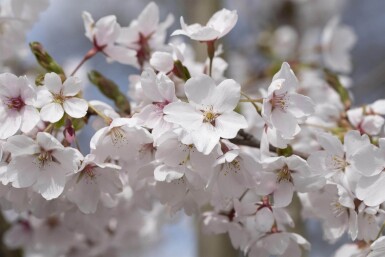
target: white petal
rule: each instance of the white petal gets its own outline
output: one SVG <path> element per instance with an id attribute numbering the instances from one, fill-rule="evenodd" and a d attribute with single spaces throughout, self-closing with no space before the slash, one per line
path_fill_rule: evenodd
<path id="1" fill-rule="evenodd" d="M 293 195 L 294 189 L 294 188 L 293 184 L 290 182 L 283 181 L 279 183 L 277 188 L 274 192 L 274 205 L 277 207 L 285 207 L 289 205 L 291 203 Z"/>
<path id="2" fill-rule="evenodd" d="M 271 121 L 274 127 L 281 133 L 284 138 L 291 138 L 296 135 L 299 131 L 299 128 L 297 120 L 291 114 L 285 113 L 282 111 L 278 109 L 274 109 L 271 115 Z"/>
<path id="3" fill-rule="evenodd" d="M 231 111 L 233 111 L 238 104 L 239 103 L 241 87 L 238 83 L 231 79 L 227 79 L 223 81 L 215 88 L 215 93 L 212 97 L 213 104 L 214 110 L 220 113 Z"/>
<path id="4" fill-rule="evenodd" d="M 54 199 L 60 196 L 64 189 L 65 184 L 66 180 L 65 173 L 59 165 L 52 163 L 50 164 L 52 165 L 41 170 L 37 181 L 33 188 L 39 193 L 42 197 L 48 200 Z"/>
<path id="5" fill-rule="evenodd" d="M 360 180 L 359 181 L 357 185 L 356 192 L 358 198 L 364 201 L 365 204 L 369 206 L 376 206 L 384 202 L 385 202 L 385 185 L 384 187 L 385 179 L 385 175 L 381 173 L 377 176 L 369 177 L 364 177 Z"/>
<path id="6" fill-rule="evenodd" d="M 157 51 L 158 52 L 153 53 L 149 62 L 150 62 L 151 66 L 158 71 L 166 73 L 170 72 L 174 67 L 174 61 L 172 56 L 170 53 Z"/>
<path id="7" fill-rule="evenodd" d="M 63 107 L 60 104 L 56 103 L 50 103 L 46 105 L 40 110 L 40 116 L 43 121 L 47 121 L 53 123 L 57 122 L 58 121 L 63 117 L 64 113 Z"/>
<path id="8" fill-rule="evenodd" d="M 220 137 L 228 139 L 233 138 L 237 135 L 238 131 L 241 129 L 247 128 L 248 125 L 246 119 L 242 115 L 233 111 L 231 112 L 227 112 L 222 114 L 218 117 L 215 120 L 215 126 L 216 130 Z"/>
<path id="9" fill-rule="evenodd" d="M 140 31 L 144 36 L 147 36 L 154 32 L 157 28 L 159 21 L 159 11 L 158 7 L 154 2 L 150 2 L 144 9 L 139 16 L 137 20 Z"/>
<path id="10" fill-rule="evenodd" d="M 182 178 L 184 174 L 180 169 L 171 167 L 164 165 L 160 165 L 162 166 L 158 166 L 154 171 L 154 177 L 156 181 L 166 182 L 170 183 L 168 182 Z"/>
<path id="11" fill-rule="evenodd" d="M 40 120 L 40 116 L 39 113 L 36 108 L 35 108 L 31 106 L 25 106 L 23 110 L 23 118 L 21 126 L 21 130 L 23 133 L 27 133 L 31 131 L 37 124 Z"/>
<path id="12" fill-rule="evenodd" d="M 74 118 L 79 118 L 84 117 L 87 113 L 88 108 L 88 104 L 86 100 L 74 97 L 71 98 L 68 99 L 67 98 L 63 104 L 63 105 L 65 112 L 70 116 Z"/>
<path id="13" fill-rule="evenodd" d="M 109 45 L 103 49 L 103 52 L 112 60 L 119 62 L 123 64 L 131 65 L 136 67 L 137 65 L 136 51 L 129 49 L 128 48 L 116 45 Z"/>
<path id="14" fill-rule="evenodd" d="M 191 105 L 187 103 L 181 102 L 173 102 L 175 103 L 171 103 L 164 108 L 163 111 L 166 114 L 163 119 L 169 122 L 181 125 L 181 126 L 187 130 L 199 128 L 201 125 L 203 121 L 203 114 L 198 111 Z"/>
<path id="15" fill-rule="evenodd" d="M 205 75 L 201 75 L 199 76 L 193 77 L 188 80 L 185 85 L 185 91 L 187 98 L 188 96 L 189 101 L 199 105 L 206 106 L 212 106 L 214 103 L 214 99 L 216 91 L 215 90 L 216 86 L 215 81 L 209 76 Z"/>
<path id="16" fill-rule="evenodd" d="M 275 220 L 272 212 L 269 208 L 265 207 L 259 210 L 258 210 L 255 216 L 256 222 L 256 229 L 263 232 L 270 232 Z"/>
<path id="17" fill-rule="evenodd" d="M 10 164 L 8 168 L 7 175 L 10 182 L 12 182 L 12 186 L 16 188 L 22 188 L 29 187 L 35 183 L 39 175 L 39 171 L 40 171 L 39 167 L 36 163 L 36 158 L 30 155 L 26 155 L 22 156 L 18 156 L 13 159 Z"/>
<path id="18" fill-rule="evenodd" d="M 294 89 L 296 89 L 298 86 L 298 80 L 295 75 L 293 71 L 291 70 L 290 66 L 287 62 L 283 62 L 285 63 L 282 63 L 281 69 L 275 74 L 272 80 L 283 79 L 285 80 L 284 85 L 285 83 L 285 87 L 287 87 L 287 90 Z"/>
<path id="19" fill-rule="evenodd" d="M 60 94 L 60 92 L 62 88 L 62 82 L 60 76 L 55 73 L 52 72 L 50 73 L 45 74 L 44 80 L 44 84 L 48 89 L 51 92 L 55 94 Z"/>
<path id="20" fill-rule="evenodd" d="M 4 112 L 6 111 L 0 111 L 0 139 L 6 139 L 11 136 L 15 134 L 16 134 L 20 127 L 22 120 L 22 118 L 19 112 L 15 111 L 10 111 Z"/>
<path id="21" fill-rule="evenodd" d="M 289 99 L 290 99 L 288 111 L 293 114 L 296 118 L 300 118 L 308 116 L 314 113 L 314 105 L 313 101 L 309 97 L 298 94 L 291 94 Z"/>
<path id="22" fill-rule="evenodd" d="M 341 142 L 337 137 L 332 135 L 328 133 L 319 133 L 317 136 L 317 140 L 320 145 L 329 153 L 333 155 L 336 155 L 341 157 L 344 155 L 344 151 L 343 146 Z"/>
<path id="23" fill-rule="evenodd" d="M 62 92 L 64 96 L 74 96 L 79 93 L 79 92 L 81 89 L 81 82 L 79 78 L 73 77 L 68 77 L 65 81 L 63 85 L 63 92 Z"/>

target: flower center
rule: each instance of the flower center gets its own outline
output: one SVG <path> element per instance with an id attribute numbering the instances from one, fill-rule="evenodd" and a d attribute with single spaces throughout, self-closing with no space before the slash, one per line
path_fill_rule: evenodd
<path id="1" fill-rule="evenodd" d="M 114 145 L 121 144 L 119 143 L 127 142 L 126 134 L 124 130 L 120 127 L 115 127 L 110 130 L 111 139 Z"/>
<path id="2" fill-rule="evenodd" d="M 282 169 L 278 171 L 277 176 L 277 182 L 279 183 L 283 181 L 291 182 L 292 184 L 293 180 L 291 174 L 291 172 L 286 164 Z"/>
<path id="3" fill-rule="evenodd" d="M 274 108 L 278 108 L 282 110 L 282 111 L 286 111 L 288 107 L 289 103 L 289 96 L 286 94 L 288 93 L 278 94 L 273 93 L 273 98 L 270 100 L 274 110 Z"/>
<path id="4" fill-rule="evenodd" d="M 349 164 L 345 159 L 344 157 L 341 157 L 337 155 L 331 155 L 326 158 L 326 166 L 330 169 L 334 171 L 342 171 L 342 173 Z"/>
<path id="5" fill-rule="evenodd" d="M 338 198 L 335 199 L 330 203 L 331 209 L 332 212 L 335 217 L 338 217 L 344 214 L 346 210 L 346 207 L 342 206 L 338 200 Z"/>
<path id="6" fill-rule="evenodd" d="M 86 165 L 84 169 L 82 171 L 83 174 L 88 176 L 91 179 L 95 178 L 96 174 L 95 176 L 94 170 L 94 166 L 90 165 Z"/>
<path id="7" fill-rule="evenodd" d="M 63 104 L 65 102 L 66 98 L 64 95 L 60 94 L 54 94 L 54 99 L 52 100 L 56 103 Z"/>
<path id="8" fill-rule="evenodd" d="M 204 116 L 203 122 L 205 123 L 209 123 L 214 126 L 215 126 L 215 119 L 220 115 L 218 114 L 213 111 L 213 107 L 211 105 L 209 108 L 204 111 L 202 111 L 203 113 L 203 118 Z"/>
<path id="9" fill-rule="evenodd" d="M 10 109 L 19 111 L 26 105 L 21 97 L 22 96 L 17 96 L 19 97 L 7 98 L 6 103 L 7 107 Z"/>
<path id="10" fill-rule="evenodd" d="M 43 167 L 49 166 L 50 163 L 54 161 L 55 161 L 53 156 L 52 156 L 51 152 L 42 150 L 40 154 L 38 155 L 37 159 L 37 163 L 40 168 L 45 168 Z"/>
<path id="11" fill-rule="evenodd" d="M 223 171 L 225 176 L 229 173 L 231 172 L 232 173 L 238 174 L 239 171 L 240 173 L 241 166 L 237 156 L 236 160 L 235 158 L 232 162 L 226 162 L 224 165 Z"/>

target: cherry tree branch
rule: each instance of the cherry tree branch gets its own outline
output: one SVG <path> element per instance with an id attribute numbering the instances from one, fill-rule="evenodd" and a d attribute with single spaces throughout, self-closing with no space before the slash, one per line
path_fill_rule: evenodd
<path id="1" fill-rule="evenodd" d="M 247 146 L 256 148 L 260 148 L 261 144 L 261 142 L 252 135 L 251 134 L 244 131 L 245 130 L 240 130 L 235 138 L 229 140 L 233 143 L 239 145 Z M 307 154 L 296 151 L 293 150 L 293 154 L 298 156 L 304 159 L 307 159 L 309 155 Z M 277 148 L 271 145 L 269 145 L 269 151 L 277 153 L 278 150 L 279 152 L 279 148 Z"/>

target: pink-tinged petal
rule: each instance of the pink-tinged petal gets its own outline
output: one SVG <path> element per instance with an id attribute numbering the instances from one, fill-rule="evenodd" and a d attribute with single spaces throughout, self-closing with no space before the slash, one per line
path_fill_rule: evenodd
<path id="1" fill-rule="evenodd" d="M 25 106 L 22 112 L 23 120 L 22 118 L 21 130 L 23 133 L 27 133 L 31 131 L 38 123 L 40 120 L 40 115 L 36 108 L 35 108 L 31 106 Z"/>
<path id="2" fill-rule="evenodd" d="M 370 144 L 370 140 L 368 136 L 365 134 L 361 136 L 360 132 L 358 131 L 349 131 L 345 134 L 344 139 L 344 144 L 346 152 L 346 157 L 349 162 L 350 158 L 361 148 L 365 146 Z"/>
<path id="3" fill-rule="evenodd" d="M 113 168 L 106 168 L 102 169 L 96 168 L 96 172 L 99 172 L 101 175 L 101 179 L 98 180 L 99 184 L 99 189 L 101 192 L 113 195 L 117 194 L 121 192 L 123 188 L 123 184 L 119 176 L 118 170 Z"/>
<path id="4" fill-rule="evenodd" d="M 39 146 L 45 150 L 47 151 L 59 149 L 64 149 L 64 146 L 54 137 L 50 134 L 46 132 L 39 132 L 36 137 L 36 140 Z"/>
<path id="5" fill-rule="evenodd" d="M 75 203 L 81 212 L 87 214 L 96 212 L 100 197 L 101 192 L 100 191 L 97 184 L 91 178 L 84 176 L 78 183 L 74 183 L 74 187 L 65 193 L 69 201 Z M 78 175 L 73 175 L 76 176 L 72 179 L 77 179 Z"/>
<path id="6" fill-rule="evenodd" d="M 246 119 L 242 115 L 233 111 L 231 112 L 227 112 L 222 114 L 215 119 L 215 126 L 216 130 L 220 137 L 228 139 L 233 138 L 237 135 L 238 131 L 241 129 L 247 128 L 248 126 Z"/>
<path id="7" fill-rule="evenodd" d="M 157 78 L 155 72 L 151 69 L 148 68 L 143 71 L 141 75 L 141 86 L 146 97 L 148 97 L 151 101 L 156 102 L 162 102 L 165 100 L 164 99 L 161 94 L 157 85 Z"/>
<path id="8" fill-rule="evenodd" d="M 19 96 L 21 91 L 20 89 L 19 78 L 13 74 L 9 73 L 2 73 L 4 74 L 0 74 L 0 96 L 5 97 L 17 97 Z"/>
<path id="9" fill-rule="evenodd" d="M 222 9 L 214 14 L 207 23 L 207 27 L 212 27 L 216 30 L 220 32 L 219 38 L 225 36 L 235 25 L 238 19 L 237 11 L 235 10 L 231 11 L 226 9 Z"/>
<path id="10" fill-rule="evenodd" d="M 310 250 L 310 244 L 305 238 L 298 234 L 294 233 L 288 233 L 289 237 L 295 242 L 299 245 L 300 245 L 305 248 L 303 249 Z"/>
<path id="11" fill-rule="evenodd" d="M 159 22 L 159 11 L 158 7 L 154 2 L 150 2 L 144 9 L 139 16 L 137 20 L 137 23 L 139 27 L 140 32 L 145 36 L 148 36 L 156 30 Z"/>
<path id="12" fill-rule="evenodd" d="M 328 133 L 322 132 L 317 135 L 317 140 L 320 145 L 329 153 L 333 155 L 338 155 L 336 156 L 342 157 L 344 154 L 344 149 L 342 144 L 340 140 L 335 136 Z"/>
<path id="13" fill-rule="evenodd" d="M 58 103 L 50 103 L 46 105 L 40 110 L 40 116 L 43 121 L 47 121 L 53 123 L 54 123 L 58 121 L 63 117 L 64 113 L 63 107 Z"/>
<path id="14" fill-rule="evenodd" d="M 149 61 L 151 66 L 158 71 L 166 73 L 170 72 L 174 67 L 174 62 L 173 58 L 171 54 L 167 52 L 162 52 L 158 51 L 154 53 L 153 53 Z"/>
<path id="15" fill-rule="evenodd" d="M 211 98 L 213 107 L 216 112 L 222 113 L 230 111 L 233 111 L 239 102 L 241 89 L 240 85 L 238 83 L 231 79 L 227 79 L 223 81 L 216 87 L 215 91 L 215 95 L 214 93 Z"/>
<path id="16" fill-rule="evenodd" d="M 171 167 L 164 165 L 162 165 L 155 168 L 154 173 L 154 179 L 157 181 L 163 182 L 167 182 L 169 183 L 175 180 L 177 180 L 183 177 L 184 173 L 180 168 L 176 167 Z"/>
<path id="17" fill-rule="evenodd" d="M 178 100 L 178 99 L 175 94 L 175 86 L 173 81 L 167 76 L 161 73 L 158 82 L 158 86 L 161 96 L 162 94 L 163 99 L 169 102 L 173 102 Z"/>
<path id="18" fill-rule="evenodd" d="M 46 168 L 41 169 L 39 176 L 36 183 L 34 185 L 34 190 L 47 200 L 51 200 L 59 197 L 62 193 L 65 187 L 66 179 L 65 173 L 60 166 L 52 162 L 49 167 L 44 167 Z"/>
<path id="19" fill-rule="evenodd" d="M 93 31 L 94 21 L 90 13 L 85 11 L 82 14 L 82 15 L 83 20 L 86 33 L 85 31 L 85 36 L 91 41 L 93 41 Z"/>
<path id="20" fill-rule="evenodd" d="M 256 229 L 259 231 L 266 232 L 270 232 L 275 220 L 272 212 L 269 208 L 265 207 L 259 210 L 258 210 L 255 216 L 256 222 Z"/>
<path id="21" fill-rule="evenodd" d="M 44 84 L 50 92 L 56 94 L 60 94 L 60 92 L 62 88 L 62 82 L 60 76 L 55 73 L 52 72 L 50 73 L 45 74 L 44 80 Z"/>
<path id="22" fill-rule="evenodd" d="M 382 152 L 378 148 L 373 145 L 369 144 L 369 145 L 364 146 L 357 151 L 352 157 L 350 162 L 356 170 L 359 173 L 364 176 L 373 176 L 378 174 L 384 169 L 385 165 L 385 161 L 383 157 Z"/>
<path id="23" fill-rule="evenodd" d="M 285 234 L 281 233 L 273 233 L 262 239 L 260 241 L 262 244 L 263 248 L 267 249 L 270 254 L 273 255 L 282 255 L 286 250 L 287 249 L 290 242 L 290 238 Z"/>
<path id="24" fill-rule="evenodd" d="M 288 139 L 293 137 L 298 133 L 300 129 L 298 125 L 297 119 L 290 114 L 284 112 L 279 109 L 275 108 L 277 109 L 274 109 L 271 115 L 271 121 L 273 126 L 281 133 L 283 137 Z"/>
<path id="25" fill-rule="evenodd" d="M 385 121 L 383 117 L 378 115 L 369 115 L 371 116 L 366 116 L 363 120 L 362 125 L 361 123 L 361 128 L 366 134 L 373 135 L 378 135 L 383 127 Z"/>
<path id="26" fill-rule="evenodd" d="M 17 111 L 12 110 L 10 111 L 0 111 L 0 139 L 6 139 L 13 135 L 17 133 L 21 125 L 22 119 L 21 114 Z"/>
<path id="27" fill-rule="evenodd" d="M 27 136 L 23 135 L 16 135 L 14 136 L 9 138 L 5 144 L 3 150 L 10 152 L 12 155 L 12 157 L 15 157 L 19 155 L 32 155 L 36 153 L 40 150 L 34 140 Z"/>
<path id="28" fill-rule="evenodd" d="M 193 40 L 202 41 L 212 41 L 218 39 L 221 35 L 222 34 L 218 31 L 212 28 L 206 27 L 202 27 L 201 29 L 190 34 L 190 38 Z"/>
<path id="29" fill-rule="evenodd" d="M 210 153 L 218 143 L 220 138 L 220 137 L 215 129 L 212 125 L 207 123 L 203 123 L 199 129 L 191 132 L 191 136 L 194 144 L 198 151 L 201 152 L 206 155 Z"/>
<path id="30" fill-rule="evenodd" d="M 112 15 L 110 15 L 102 18 L 97 21 L 94 27 L 94 36 L 96 40 L 96 42 L 98 46 L 102 46 L 111 44 L 116 40 L 119 35 L 120 29 L 120 27 L 116 20 L 116 16 Z"/>
<path id="31" fill-rule="evenodd" d="M 291 70 L 290 66 L 287 62 L 283 62 L 285 63 L 282 63 L 281 69 L 274 75 L 272 80 L 283 79 L 285 80 L 283 84 L 283 89 L 286 91 L 293 90 L 297 88 L 298 86 L 298 80 L 295 75 L 293 71 Z"/>
<path id="32" fill-rule="evenodd" d="M 298 94 L 290 94 L 289 99 L 289 106 L 287 110 L 297 118 L 302 118 L 310 115 L 315 112 L 314 111 L 314 104 L 310 97 Z"/>
<path id="33" fill-rule="evenodd" d="M 81 89 L 81 82 L 79 78 L 75 77 L 68 77 L 63 84 L 63 90 L 62 92 L 64 96 L 74 96 L 79 93 L 79 92 Z"/>
<path id="34" fill-rule="evenodd" d="M 273 194 L 274 198 L 274 206 L 279 207 L 285 207 L 289 205 L 291 203 L 294 191 L 294 186 L 291 182 L 285 181 L 281 181 L 277 186 Z"/>
<path id="35" fill-rule="evenodd" d="M 80 118 L 84 117 L 87 113 L 88 107 L 88 103 L 86 100 L 74 97 L 72 98 L 66 99 L 64 103 L 63 102 L 64 111 L 70 116 L 74 118 Z"/>
<path id="36" fill-rule="evenodd" d="M 179 142 L 177 137 L 173 137 L 169 137 L 164 141 L 160 143 L 157 147 L 157 150 L 155 154 L 157 160 L 159 160 L 170 166 L 175 167 L 179 165 L 183 162 L 187 160 L 189 152 L 188 147 L 188 146 L 183 144 Z M 162 139 L 163 141 L 163 138 L 168 136 L 166 134 Z"/>
<path id="37" fill-rule="evenodd" d="M 110 58 L 107 60 L 112 61 L 110 60 L 116 61 L 123 64 L 131 65 L 135 67 L 138 67 L 136 55 L 136 51 L 129 49 L 128 48 L 116 45 L 109 45 L 103 49 L 103 52 Z"/>
<path id="38" fill-rule="evenodd" d="M 385 115 L 385 99 L 380 99 L 382 100 L 378 100 L 374 102 L 374 103 L 370 105 L 370 107 L 376 114 Z"/>
<path id="39" fill-rule="evenodd" d="M 29 187 L 34 184 L 39 176 L 40 168 L 36 157 L 29 155 L 24 155 L 22 156 L 18 156 L 13 159 L 9 165 L 8 169 L 7 174 L 9 181 L 12 182 L 12 186 L 16 188 L 24 188 Z"/>
<path id="40" fill-rule="evenodd" d="M 206 75 L 201 75 L 199 76 L 193 77 L 188 80 L 185 85 L 185 92 L 189 102 L 205 107 L 212 106 L 214 102 L 212 100 L 216 92 L 215 87 L 216 89 L 216 85 L 214 80 L 210 77 Z"/>
<path id="41" fill-rule="evenodd" d="M 363 114 L 364 116 L 363 109 L 364 108 L 355 108 L 347 111 L 347 115 L 350 122 L 354 127 L 358 127 L 358 126 L 361 122 L 363 119 Z"/>
<path id="42" fill-rule="evenodd" d="M 357 185 L 356 192 L 357 198 L 364 201 L 365 204 L 369 206 L 377 206 L 382 203 L 385 202 L 385 174 L 381 173 L 379 175 L 370 177 L 364 177 L 360 179 Z"/>
<path id="43" fill-rule="evenodd" d="M 165 120 L 172 123 L 178 124 L 184 128 L 184 129 L 189 130 L 198 128 L 202 125 L 203 121 L 203 114 L 195 109 L 193 106 L 187 103 L 181 102 L 175 102 L 166 106 L 163 110 L 164 114 L 166 114 L 163 119 Z"/>

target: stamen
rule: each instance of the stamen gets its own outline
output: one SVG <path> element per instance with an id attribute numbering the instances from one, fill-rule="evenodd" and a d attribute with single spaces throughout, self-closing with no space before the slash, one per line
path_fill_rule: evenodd
<path id="1" fill-rule="evenodd" d="M 26 105 L 21 97 L 22 96 L 17 96 L 19 97 L 7 98 L 5 102 L 5 103 L 9 109 L 11 109 L 19 111 Z"/>
<path id="2" fill-rule="evenodd" d="M 291 182 L 292 184 L 293 180 L 291 174 L 291 172 L 286 164 L 282 169 L 278 171 L 277 176 L 277 182 L 279 183 L 283 181 Z"/>

